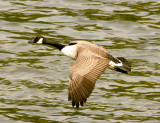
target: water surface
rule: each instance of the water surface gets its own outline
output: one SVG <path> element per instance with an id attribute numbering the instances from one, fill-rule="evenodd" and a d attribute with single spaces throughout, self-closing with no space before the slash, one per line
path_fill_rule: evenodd
<path id="1" fill-rule="evenodd" d="M 160 8 L 159 10 L 160 2 L 157 0 L 136 0 L 132 1 L 128 0 L 80 0 L 76 1 L 72 0 L 26 0 L 18 0 L 14 1 L 6 0 L 0 0 L 0 67 L 0 122 L 5 123 L 42 123 L 67 122 L 122 123 L 160 123 L 160 56 Z M 132 63 L 132 72 L 127 75 L 107 69 L 97 82 L 96 87 L 84 107 L 77 109 L 72 107 L 70 102 L 68 102 L 67 97 L 69 73 L 69 68 L 74 61 L 65 56 L 53 47 L 41 45 L 33 45 L 26 43 L 37 35 L 41 35 L 58 42 L 65 43 L 74 40 L 86 40 L 104 47 L 110 51 L 113 56 L 120 57 L 125 57 Z"/>

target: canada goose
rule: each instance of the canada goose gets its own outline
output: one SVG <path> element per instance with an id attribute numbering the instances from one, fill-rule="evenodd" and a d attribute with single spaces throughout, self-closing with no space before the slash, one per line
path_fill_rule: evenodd
<path id="1" fill-rule="evenodd" d="M 96 81 L 105 70 L 107 67 L 114 70 L 119 71 L 117 72 L 127 73 L 132 70 L 127 60 L 123 57 L 118 57 L 116 58 L 111 55 L 110 54 L 106 49 L 90 42 L 84 41 L 73 41 L 66 45 L 58 43 L 56 43 L 43 37 L 36 37 L 36 38 L 28 42 L 30 43 L 47 44 L 55 47 L 61 51 L 64 54 L 74 59 L 76 59 L 75 63 L 73 64 L 70 70 L 70 75 L 68 91 L 68 100 L 72 100 L 72 106 L 76 106 L 78 109 L 80 104 L 82 107 L 87 100 L 88 96 L 89 97 L 93 90 L 95 86 Z"/>

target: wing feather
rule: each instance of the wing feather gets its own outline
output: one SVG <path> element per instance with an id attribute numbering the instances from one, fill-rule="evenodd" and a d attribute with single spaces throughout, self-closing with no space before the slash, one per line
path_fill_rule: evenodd
<path id="1" fill-rule="evenodd" d="M 68 100 L 70 100 L 72 101 L 72 105 L 75 106 L 75 104 L 78 109 L 79 105 L 83 106 L 84 102 L 86 102 L 88 97 L 89 97 L 93 90 L 95 86 L 95 84 L 100 75 L 102 74 L 108 65 L 109 61 L 107 58 L 100 57 L 96 56 L 89 52 L 81 52 L 78 56 L 75 63 L 72 66 L 70 72 L 69 88 L 68 96 Z"/>

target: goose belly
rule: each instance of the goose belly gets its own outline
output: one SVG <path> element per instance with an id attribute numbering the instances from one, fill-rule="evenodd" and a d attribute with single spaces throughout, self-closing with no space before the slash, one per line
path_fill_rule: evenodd
<path id="1" fill-rule="evenodd" d="M 66 46 L 60 51 L 67 56 L 75 59 L 77 54 L 77 46 L 76 45 L 72 45 L 70 46 Z"/>

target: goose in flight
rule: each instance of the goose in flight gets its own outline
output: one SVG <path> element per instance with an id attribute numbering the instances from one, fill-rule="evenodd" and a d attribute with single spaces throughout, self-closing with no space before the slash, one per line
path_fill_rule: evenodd
<path id="1" fill-rule="evenodd" d="M 30 43 L 45 44 L 53 46 L 60 50 L 61 52 L 67 56 L 72 58 L 75 59 L 75 63 L 71 66 L 70 71 L 70 76 L 68 90 L 68 100 L 72 102 L 72 106 L 76 106 L 78 109 L 80 104 L 82 107 L 92 92 L 95 86 L 97 80 L 100 76 L 105 70 L 107 68 L 109 68 L 116 71 L 124 73 L 129 73 L 127 72 L 131 71 L 131 67 L 127 60 L 123 57 L 113 57 L 109 52 L 109 51 L 102 47 L 87 41 L 72 41 L 68 44 L 66 45 L 54 42 L 43 37 L 37 37 L 32 40 L 28 42 Z"/>

